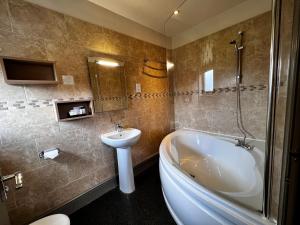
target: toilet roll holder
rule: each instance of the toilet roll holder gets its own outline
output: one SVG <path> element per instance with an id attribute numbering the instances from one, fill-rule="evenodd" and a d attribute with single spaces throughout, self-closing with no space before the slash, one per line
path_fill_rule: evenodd
<path id="1" fill-rule="evenodd" d="M 52 151 L 56 151 L 57 149 L 58 156 L 60 154 L 61 150 L 58 148 L 53 148 L 45 150 L 44 150 L 39 153 L 39 158 L 41 159 L 45 159 L 46 160 L 49 158 L 45 158 L 45 154 L 51 152 Z"/>

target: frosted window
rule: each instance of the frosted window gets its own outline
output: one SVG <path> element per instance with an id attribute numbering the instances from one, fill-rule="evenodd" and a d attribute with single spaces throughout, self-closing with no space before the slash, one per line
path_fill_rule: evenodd
<path id="1" fill-rule="evenodd" d="M 210 71 L 206 71 L 204 74 L 204 83 L 203 81 L 204 91 L 207 92 L 212 92 L 214 88 L 213 85 L 213 70 L 208 70 Z"/>

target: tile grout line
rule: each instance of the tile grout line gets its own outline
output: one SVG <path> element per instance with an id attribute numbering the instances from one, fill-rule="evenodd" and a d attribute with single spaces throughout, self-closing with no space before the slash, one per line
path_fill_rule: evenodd
<path id="1" fill-rule="evenodd" d="M 6 3 L 7 10 L 10 23 L 10 29 L 12 33 L 14 33 L 13 24 L 13 19 L 10 9 L 9 1 L 7 0 Z"/>
<path id="2" fill-rule="evenodd" d="M 171 92 L 167 91 L 155 92 L 145 92 L 141 93 L 129 94 L 127 96 L 128 101 L 139 100 L 144 100 L 153 99 L 174 97 L 183 96 L 188 96 L 197 95 L 198 97 L 209 96 L 214 96 L 230 94 L 236 92 L 236 87 L 224 87 L 222 88 L 215 88 L 213 92 L 206 93 L 202 90 L 193 90 L 175 91 Z M 32 108 L 41 107 L 48 107 L 53 106 L 53 102 L 57 100 L 57 98 L 51 99 L 29 99 L 27 91 L 25 86 L 23 86 L 24 93 L 26 101 L 14 100 L 9 100 L 0 102 L 0 110 L 9 110 L 9 108 L 18 109 L 23 109 L 31 106 Z M 260 84 L 258 85 L 252 85 L 242 86 L 241 89 L 242 92 L 247 91 L 263 91 L 267 89 L 268 85 Z M 112 97 L 103 97 L 98 101 L 121 101 L 123 97 L 117 96 Z M 93 99 L 89 96 L 87 97 L 82 97 L 59 99 L 62 100 L 76 100 Z M 6 104 L 6 108 L 2 107 Z"/>

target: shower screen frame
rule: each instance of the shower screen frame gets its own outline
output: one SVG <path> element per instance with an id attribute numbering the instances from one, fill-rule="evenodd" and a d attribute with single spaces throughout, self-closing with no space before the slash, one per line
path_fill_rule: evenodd
<path id="1" fill-rule="evenodd" d="M 275 110 L 277 95 L 277 89 L 278 81 L 277 77 L 278 71 L 279 41 L 280 23 L 281 4 L 281 0 L 272 0 L 272 20 L 271 37 L 270 60 L 269 85 L 268 102 L 266 134 L 266 138 L 265 169 L 264 177 L 263 210 L 263 215 L 268 219 L 270 219 L 271 211 L 270 213 L 272 182 L 273 169 L 274 149 L 274 138 L 275 131 L 274 126 Z"/>
<path id="2" fill-rule="evenodd" d="M 300 6 L 299 1 L 290 2 L 286 0 L 272 0 L 272 32 L 271 39 L 270 62 L 269 87 L 267 120 L 266 139 L 265 173 L 264 178 L 264 190 L 263 213 L 266 218 L 276 220 L 280 225 L 284 220 L 285 214 L 286 192 L 285 179 L 288 160 L 287 156 L 290 150 L 289 146 L 291 123 L 291 108 L 294 107 L 293 103 L 295 88 L 295 76 L 296 71 L 295 67 L 299 64 L 298 60 L 300 37 L 299 26 L 300 28 L 300 15 L 299 10 Z M 285 110 L 285 121 L 283 147 L 282 151 L 281 180 L 279 194 L 278 214 L 275 215 L 276 218 L 270 218 L 273 216 L 271 211 L 273 182 L 274 157 L 275 132 L 276 106 L 279 95 L 280 80 L 282 64 L 281 55 L 279 51 L 280 43 L 281 29 L 287 25 L 284 22 L 285 16 L 290 16 L 292 21 L 293 26 L 292 28 L 291 47 L 288 51 L 288 60 L 287 64 L 288 70 L 287 104 Z M 283 11 L 285 4 L 289 4 L 289 3 L 294 5 L 290 8 L 295 12 L 286 12 L 287 15 L 283 15 L 284 11 Z"/>

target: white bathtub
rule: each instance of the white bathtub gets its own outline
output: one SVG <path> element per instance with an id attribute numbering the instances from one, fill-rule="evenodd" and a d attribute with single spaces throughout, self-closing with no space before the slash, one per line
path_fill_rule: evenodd
<path id="1" fill-rule="evenodd" d="M 252 152 L 243 149 L 235 146 L 235 140 L 229 138 L 217 136 L 197 131 L 187 130 L 178 130 L 165 137 L 160 146 L 160 175 L 164 197 L 170 212 L 177 224 L 191 225 L 232 224 L 272 224 L 262 216 L 263 176 L 263 168 L 264 156 L 263 151 L 256 147 Z M 259 142 L 253 142 L 254 146 L 259 146 Z"/>

